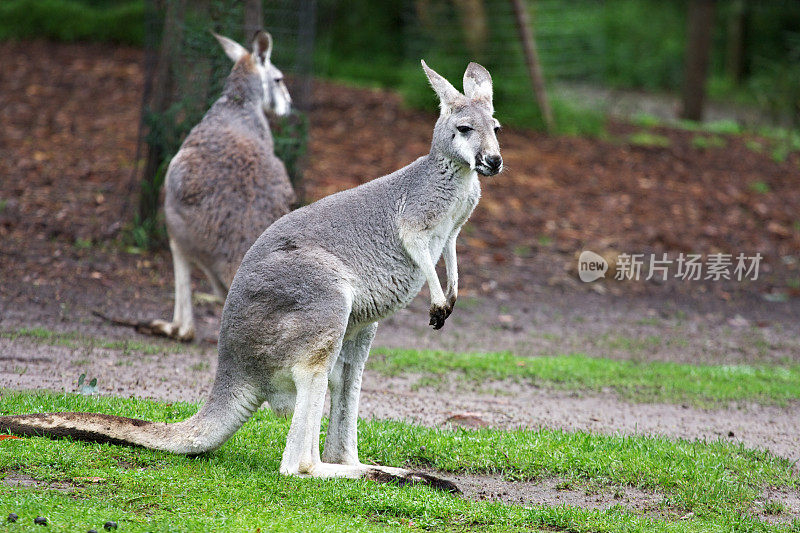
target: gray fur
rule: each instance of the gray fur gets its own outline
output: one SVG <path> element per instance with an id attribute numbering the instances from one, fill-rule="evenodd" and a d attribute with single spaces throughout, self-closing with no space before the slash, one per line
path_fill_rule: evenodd
<path id="1" fill-rule="evenodd" d="M 165 181 L 165 215 L 175 267 L 176 294 L 174 322 L 154 321 L 151 325 L 156 332 L 186 340 L 193 336 L 194 330 L 191 308 L 188 263 L 197 265 L 207 276 L 216 294 L 223 300 L 245 252 L 267 226 L 289 211 L 296 199 L 284 165 L 274 154 L 273 139 L 263 109 L 278 106 L 282 112 L 288 112 L 289 98 L 280 73 L 270 62 L 271 38 L 261 31 L 254 40 L 252 53 L 227 38 L 216 36 L 229 56 L 236 61 L 225 83 L 222 95 L 188 136 L 170 164 Z"/>
<path id="2" fill-rule="evenodd" d="M 435 127 L 430 153 L 397 171 L 360 186 L 327 197 L 288 214 L 267 228 L 246 254 L 230 288 L 224 308 L 219 343 L 219 364 L 212 394 L 199 414 L 178 425 L 154 447 L 152 437 L 129 442 L 162 449 L 201 451 L 217 448 L 266 399 L 279 414 L 293 415 L 280 469 L 281 473 L 325 477 L 360 477 L 411 480 L 420 478 L 403 469 L 362 465 L 358 460 L 356 423 L 362 373 L 378 321 L 407 305 L 427 281 L 431 294 L 431 325 L 439 329 L 452 310 L 457 294 L 455 239 L 480 198 L 478 174 L 495 175 L 502 167 L 495 131 L 497 124 L 485 102 L 487 71 L 474 63 L 466 71 L 481 76 L 470 86 L 472 98 L 451 90 L 422 62 L 441 99 L 442 110 Z M 322 462 L 319 447 L 320 423 L 327 386 L 331 388 L 331 418 Z M 443 292 L 433 267 L 443 253 L 447 269 L 447 297 Z M 0 417 L 0 429 L 9 421 Z"/>

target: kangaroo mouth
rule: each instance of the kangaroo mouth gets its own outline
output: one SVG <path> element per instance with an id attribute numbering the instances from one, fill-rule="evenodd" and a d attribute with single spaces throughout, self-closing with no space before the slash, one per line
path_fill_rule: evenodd
<path id="1" fill-rule="evenodd" d="M 484 164 L 480 164 L 476 166 L 476 170 L 480 175 L 485 176 L 492 176 L 496 175 L 502 171 L 502 165 L 498 167 L 494 168 Z"/>

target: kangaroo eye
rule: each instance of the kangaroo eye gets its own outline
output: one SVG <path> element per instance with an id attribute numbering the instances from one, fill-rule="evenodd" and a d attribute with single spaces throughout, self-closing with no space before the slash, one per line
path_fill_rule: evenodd
<path id="1" fill-rule="evenodd" d="M 465 134 L 473 130 L 473 128 L 469 126 L 458 126 L 457 129 L 460 133 Z"/>
<path id="2" fill-rule="evenodd" d="M 277 77 L 279 78 L 275 78 L 274 81 L 275 83 L 279 84 L 283 82 L 283 78 L 281 77 Z"/>
<path id="3" fill-rule="evenodd" d="M 494 131 L 496 134 L 500 132 L 501 131 L 501 127 L 499 126 L 495 126 L 494 129 Z"/>

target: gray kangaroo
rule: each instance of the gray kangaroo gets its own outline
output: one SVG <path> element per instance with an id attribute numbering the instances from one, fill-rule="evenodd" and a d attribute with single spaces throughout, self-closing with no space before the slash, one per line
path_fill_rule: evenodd
<path id="1" fill-rule="evenodd" d="M 227 54 L 235 63 L 224 85 L 223 93 L 198 125 L 194 127 L 169 165 L 165 182 L 165 213 L 175 277 L 175 302 L 172 322 L 154 320 L 148 325 L 151 332 L 184 341 L 192 340 L 195 332 L 191 296 L 191 263 L 199 266 L 210 282 L 217 297 L 224 300 L 237 269 L 245 253 L 266 227 L 289 211 L 295 197 L 284 164 L 274 155 L 273 142 L 265 112 L 271 111 L 280 116 L 290 113 L 291 100 L 280 71 L 271 64 L 272 37 L 262 30 L 254 37 L 252 53 L 230 39 L 214 34 Z"/>
<path id="2" fill-rule="evenodd" d="M 290 213 L 270 226 L 248 251 L 234 279 L 223 310 L 217 373 L 211 394 L 199 412 L 183 422 L 167 424 L 89 413 L 50 413 L 0 417 L 0 430 L 27 435 L 52 435 L 136 445 L 183 454 L 198 454 L 218 448 L 251 417 L 266 399 L 277 414 L 293 415 L 280 467 L 281 474 L 318 477 L 340 477 L 427 483 L 443 489 L 458 490 L 450 482 L 399 468 L 361 464 L 357 447 L 357 420 L 362 374 L 378 322 L 409 303 L 427 281 L 431 294 L 430 325 L 441 329 L 457 299 L 456 237 L 478 202 L 480 191 L 478 175 L 493 176 L 503 169 L 496 133 L 500 125 L 493 117 L 491 76 L 481 65 L 470 63 L 464 75 L 464 95 L 422 61 L 422 65 L 442 105 L 435 127 L 430 153 L 398 171 L 352 189 L 337 193 Z M 330 420 L 323 452 L 320 456 L 319 438 L 326 388 L 331 392 Z M 446 263 L 447 293 L 442 290 L 434 266 L 442 254 Z"/>

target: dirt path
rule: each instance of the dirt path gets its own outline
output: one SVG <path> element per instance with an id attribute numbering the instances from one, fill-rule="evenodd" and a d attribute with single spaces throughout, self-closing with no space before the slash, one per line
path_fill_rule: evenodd
<path id="1" fill-rule="evenodd" d="M 368 371 L 364 379 L 361 418 L 399 419 L 430 426 L 444 425 L 451 416 L 476 418 L 495 428 L 546 427 L 614 434 L 647 434 L 689 439 L 722 440 L 744 443 L 748 447 L 766 449 L 785 458 L 800 459 L 800 402 L 784 407 L 744 404 L 720 410 L 702 410 L 679 405 L 628 403 L 611 394 L 550 391 L 513 383 L 456 384 L 442 390 L 414 387 L 419 376 L 388 377 Z M 75 323 L 51 323 L 49 327 L 67 332 L 84 331 L 83 335 L 65 335 L 47 340 L 28 337 L 0 338 L 0 388 L 75 391 L 79 374 L 98 378 L 98 393 L 153 398 L 168 401 L 201 401 L 209 391 L 215 370 L 216 346 L 206 342 L 183 345 L 144 336 L 94 321 L 90 325 Z M 522 355 L 562 353 L 564 344 L 596 354 L 597 324 L 613 322 L 608 316 L 583 316 L 593 327 L 579 333 L 570 318 L 550 308 L 554 314 L 515 315 L 508 330 L 484 323 L 497 315 L 496 303 L 476 301 L 457 315 L 461 318 L 440 332 L 429 331 L 424 324 L 424 299 L 417 299 L 415 305 L 382 324 L 375 346 L 469 350 L 486 349 L 511 349 Z M 642 316 L 634 310 L 633 315 L 618 314 L 615 318 L 619 334 L 602 342 L 614 344 L 606 353 L 623 358 L 676 360 L 678 351 L 693 353 L 732 335 L 740 344 L 735 356 L 721 359 L 732 361 L 772 359 L 777 353 L 798 353 L 797 339 L 782 328 L 746 328 L 742 333 L 731 327 L 723 336 L 724 325 L 713 328 L 708 317 L 691 317 L 697 332 L 692 336 L 651 321 L 636 323 L 633 316 Z M 650 339 L 651 329 L 666 331 L 663 344 L 638 344 L 636 339 Z M 0 322 L 0 330 L 15 331 L 24 325 L 21 321 L 7 318 Z M 764 354 L 765 338 L 781 346 Z M 669 338 L 690 338 L 690 346 L 673 344 Z M 217 321 L 208 316 L 205 325 L 211 333 Z M 705 357 L 718 360 L 725 346 L 718 353 L 711 350 Z"/>

